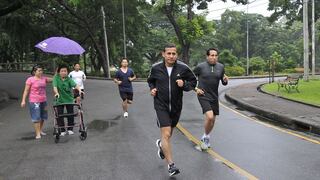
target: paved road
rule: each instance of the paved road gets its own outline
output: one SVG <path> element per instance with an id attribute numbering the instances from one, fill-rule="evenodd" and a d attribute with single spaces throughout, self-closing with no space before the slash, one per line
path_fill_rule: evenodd
<path id="1" fill-rule="evenodd" d="M 89 129 L 87 140 L 82 142 L 76 135 L 63 138 L 59 144 L 54 144 L 53 138 L 48 135 L 39 141 L 33 140 L 33 131 L 27 109 L 21 109 L 17 100 L 10 101 L 5 109 L 0 109 L 0 179 L 131 179 L 247 179 L 246 173 L 261 179 L 320 179 L 320 148 L 319 144 L 303 140 L 291 134 L 274 129 L 243 116 L 226 107 L 221 106 L 221 113 L 213 133 L 213 152 L 218 154 L 225 158 L 223 162 L 209 154 L 196 151 L 193 143 L 189 140 L 190 136 L 200 137 L 202 133 L 202 115 L 196 96 L 192 93 L 186 93 L 183 114 L 181 118 L 181 125 L 190 133 L 187 137 L 179 131 L 175 131 L 173 139 L 174 158 L 178 167 L 182 170 L 181 174 L 173 178 L 168 177 L 165 164 L 157 158 L 155 142 L 159 135 L 151 97 L 149 95 L 146 83 L 134 83 L 135 93 L 134 104 L 130 109 L 128 119 L 123 119 L 121 115 L 120 100 L 117 89 L 111 81 L 89 80 L 86 83 L 86 98 L 83 103 L 85 111 L 84 115 Z M 26 74 L 10 74 L 0 73 L 0 79 L 1 89 L 6 88 L 15 97 L 20 97 Z M 256 81 L 265 81 L 263 80 L 231 80 L 230 86 Z M 52 132 L 52 119 L 44 126 L 47 132 Z M 51 88 L 48 87 L 49 105 L 52 101 L 51 94 Z M 236 164 L 233 169 L 224 164 Z"/>

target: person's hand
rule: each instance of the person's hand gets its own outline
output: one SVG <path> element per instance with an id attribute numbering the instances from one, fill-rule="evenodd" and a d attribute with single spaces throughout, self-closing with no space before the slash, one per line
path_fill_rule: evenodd
<path id="1" fill-rule="evenodd" d="M 25 101 L 22 101 L 21 103 L 21 107 L 24 108 L 26 104 Z"/>
<path id="2" fill-rule="evenodd" d="M 183 87 L 184 85 L 184 81 L 180 79 L 176 80 L 176 82 L 179 87 Z"/>
<path id="3" fill-rule="evenodd" d="M 57 93 L 53 96 L 57 99 L 60 97 L 59 93 Z"/>
<path id="4" fill-rule="evenodd" d="M 119 86 L 122 82 L 123 81 L 116 81 L 116 82 Z"/>
<path id="5" fill-rule="evenodd" d="M 229 78 L 228 76 L 224 74 L 223 80 L 224 82 L 228 82 Z"/>
<path id="6" fill-rule="evenodd" d="M 197 95 L 201 96 L 204 95 L 204 91 L 202 89 L 196 88 L 195 90 Z"/>
<path id="7" fill-rule="evenodd" d="M 129 82 L 130 81 L 133 81 L 135 79 L 132 77 L 128 77 Z"/>
<path id="8" fill-rule="evenodd" d="M 150 91 L 151 95 L 152 96 L 156 96 L 157 90 L 158 89 L 154 88 Z"/>

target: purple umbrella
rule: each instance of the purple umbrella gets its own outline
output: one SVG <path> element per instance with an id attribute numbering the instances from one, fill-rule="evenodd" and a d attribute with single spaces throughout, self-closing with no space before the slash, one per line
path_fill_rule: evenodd
<path id="1" fill-rule="evenodd" d="M 39 43 L 35 46 L 45 52 L 53 53 L 63 55 L 81 55 L 81 54 L 86 51 L 76 42 L 67 38 L 63 37 L 51 37 Z"/>

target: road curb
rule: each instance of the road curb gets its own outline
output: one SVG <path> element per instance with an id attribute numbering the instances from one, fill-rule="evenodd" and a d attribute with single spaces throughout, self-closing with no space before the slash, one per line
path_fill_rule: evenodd
<path id="1" fill-rule="evenodd" d="M 320 125 L 311 123 L 307 123 L 302 120 L 298 118 L 288 116 L 276 113 L 272 111 L 264 109 L 248 103 L 238 98 L 233 96 L 230 92 L 233 88 L 232 89 L 227 91 L 225 95 L 226 100 L 237 106 L 249 111 L 253 112 L 265 118 L 270 121 L 275 120 L 287 126 L 292 129 L 297 130 L 303 129 L 308 131 L 309 132 L 317 134 L 320 134 Z"/>

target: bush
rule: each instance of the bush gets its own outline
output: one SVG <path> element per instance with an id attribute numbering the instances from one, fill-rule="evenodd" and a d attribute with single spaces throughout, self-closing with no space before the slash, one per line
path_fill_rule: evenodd
<path id="1" fill-rule="evenodd" d="M 230 67 L 231 66 L 227 67 L 229 66 L 225 67 L 225 72 L 227 76 L 241 76 L 245 74 L 245 69 L 242 67 L 238 66 L 234 66 Z"/>
<path id="2" fill-rule="evenodd" d="M 283 70 L 283 73 L 288 74 L 297 73 L 296 69 L 287 69 Z"/>

